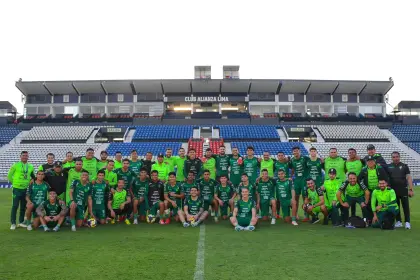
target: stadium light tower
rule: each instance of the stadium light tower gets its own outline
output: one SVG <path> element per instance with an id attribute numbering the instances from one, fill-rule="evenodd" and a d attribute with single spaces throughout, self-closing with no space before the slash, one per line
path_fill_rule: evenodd
<path id="1" fill-rule="evenodd" d="M 239 65 L 234 65 L 226 66 L 227 65 L 223 66 L 223 79 L 240 79 L 239 72 Z"/>
<path id="2" fill-rule="evenodd" d="M 195 74 L 194 75 L 195 79 L 203 79 L 208 80 L 206 79 L 211 79 L 211 66 L 195 66 L 194 69 Z"/>

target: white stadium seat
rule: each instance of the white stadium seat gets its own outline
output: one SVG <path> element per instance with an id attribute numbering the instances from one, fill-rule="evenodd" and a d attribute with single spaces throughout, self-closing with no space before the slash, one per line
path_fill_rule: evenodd
<path id="1" fill-rule="evenodd" d="M 377 126 L 373 125 L 317 125 L 316 127 L 324 138 L 324 139 L 333 141 L 336 140 L 341 140 L 366 139 L 383 140 L 388 139 L 381 131 Z"/>
<path id="2" fill-rule="evenodd" d="M 67 141 L 65 142 L 74 141 L 83 141 L 87 140 L 93 131 L 97 127 L 93 126 L 36 126 L 31 129 L 28 134 L 24 137 L 23 141 Z"/>

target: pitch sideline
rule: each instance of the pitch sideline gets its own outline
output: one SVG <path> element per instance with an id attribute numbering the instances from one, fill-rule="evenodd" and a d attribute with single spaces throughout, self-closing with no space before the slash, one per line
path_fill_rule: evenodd
<path id="1" fill-rule="evenodd" d="M 200 227 L 199 237 L 197 249 L 196 260 L 196 264 L 194 276 L 194 280 L 203 280 L 205 279 L 204 275 L 204 271 L 205 251 L 205 226 L 203 223 Z"/>

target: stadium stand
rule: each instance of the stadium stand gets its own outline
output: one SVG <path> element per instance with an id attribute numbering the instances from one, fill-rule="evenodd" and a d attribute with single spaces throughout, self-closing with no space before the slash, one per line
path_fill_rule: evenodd
<path id="1" fill-rule="evenodd" d="M 420 125 L 393 125 L 390 131 L 403 142 L 420 142 Z"/>
<path id="2" fill-rule="evenodd" d="M 196 156 L 200 158 L 203 156 L 203 146 L 204 140 L 202 136 L 200 139 L 194 139 L 190 138 L 188 142 L 188 150 L 192 148 L 196 150 Z"/>
<path id="3" fill-rule="evenodd" d="M 158 126 L 137 126 L 133 139 L 135 141 L 159 140 L 186 140 L 193 136 L 193 126 L 187 125 L 174 126 L 168 125 L 160 125 Z"/>
<path id="4" fill-rule="evenodd" d="M 305 148 L 302 143 L 298 142 L 231 142 L 231 148 L 237 147 L 241 155 L 246 155 L 246 151 L 248 146 L 254 147 L 254 154 L 257 156 L 262 156 L 265 151 L 270 152 L 271 156 L 275 157 L 277 153 L 281 151 L 290 156 L 292 155 L 292 148 L 297 146 L 301 148 L 302 155 L 308 155 L 308 151 Z"/>
<path id="5" fill-rule="evenodd" d="M 87 149 L 92 147 L 95 151 L 100 148 L 101 144 L 62 144 L 17 144 L 11 145 L 4 150 L 0 155 L 0 179 L 6 179 L 8 171 L 11 165 L 16 162 L 20 160 L 20 155 L 21 151 L 28 151 L 29 155 L 29 162 L 33 164 L 36 171 L 38 167 L 46 162 L 46 155 L 49 153 L 54 153 L 56 160 L 64 160 L 67 152 L 69 151 L 73 152 L 74 156 L 76 157 L 85 155 Z"/>
<path id="6" fill-rule="evenodd" d="M 220 136 L 225 140 L 235 140 L 239 141 L 244 139 L 248 139 L 253 140 L 251 139 L 265 140 L 272 139 L 278 140 L 279 136 L 275 126 L 265 125 L 221 125 L 217 127 L 220 129 Z"/>
<path id="7" fill-rule="evenodd" d="M 14 138 L 21 132 L 18 128 L 10 126 L 0 126 L 0 146 L 1 146 L 8 143 Z"/>
<path id="8" fill-rule="evenodd" d="M 124 157 L 130 156 L 131 151 L 135 149 L 138 153 L 140 157 L 144 157 L 147 152 L 152 152 L 155 157 L 160 153 L 164 153 L 167 148 L 171 148 L 176 153 L 183 143 L 179 142 L 145 142 L 147 143 L 141 142 L 134 142 L 130 143 L 112 143 L 108 146 L 107 151 L 110 156 L 113 156 L 117 152 L 121 152 Z"/>
<path id="9" fill-rule="evenodd" d="M 210 139 L 209 145 L 212 150 L 212 151 L 214 154 L 218 154 L 219 152 L 219 150 L 220 146 L 224 145 L 224 143 L 223 139 Z"/>
<path id="10" fill-rule="evenodd" d="M 37 126 L 32 128 L 22 141 L 23 143 L 36 142 L 43 142 L 52 143 L 63 142 L 84 143 L 89 137 L 92 133 L 95 128 L 94 126 Z"/>
<path id="11" fill-rule="evenodd" d="M 384 141 L 382 142 L 388 141 L 387 137 L 383 134 L 377 126 L 371 125 L 318 125 L 317 128 L 325 140 L 330 142 L 339 141 Z"/>

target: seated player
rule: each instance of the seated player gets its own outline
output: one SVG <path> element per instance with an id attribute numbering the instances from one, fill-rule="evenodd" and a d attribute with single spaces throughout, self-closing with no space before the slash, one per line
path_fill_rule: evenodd
<path id="1" fill-rule="evenodd" d="M 184 227 L 189 227 L 190 225 L 194 227 L 198 226 L 201 223 L 208 217 L 208 211 L 204 211 L 204 204 L 203 200 L 199 197 L 198 193 L 198 189 L 196 186 L 192 186 L 190 192 L 190 196 L 184 200 L 184 212 L 180 208 L 178 211 L 179 220 L 180 220 Z"/>
<path id="2" fill-rule="evenodd" d="M 312 216 L 312 224 L 315 224 L 319 222 L 319 219 L 316 214 L 322 212 L 324 216 L 324 225 L 328 225 L 328 211 L 325 205 L 324 194 L 320 188 L 316 188 L 315 181 L 311 178 L 306 180 L 307 186 L 304 191 L 304 202 L 303 209 L 308 215 Z"/>
<path id="3" fill-rule="evenodd" d="M 190 196 L 190 189 L 194 186 L 196 186 L 195 178 L 195 174 L 193 171 L 189 171 L 185 182 L 182 183 L 182 193 L 183 193 L 185 198 L 184 200 Z"/>
<path id="4" fill-rule="evenodd" d="M 151 170 L 151 180 L 149 184 L 147 196 L 149 209 L 148 212 L 149 213 L 147 218 L 149 223 L 154 223 L 156 218 L 157 211 L 159 210 L 160 221 L 158 222 L 162 225 L 166 224 L 164 213 L 165 208 L 164 199 L 164 186 L 163 182 L 158 179 L 158 170 Z"/>
<path id="5" fill-rule="evenodd" d="M 269 178 L 267 169 L 263 169 L 261 172 L 261 177 L 256 184 L 257 206 L 256 204 L 257 210 L 261 211 L 262 220 L 267 221 L 268 219 L 270 206 L 271 206 L 272 214 L 271 224 L 274 225 L 276 222 L 276 201 L 274 197 L 274 185 L 273 181 Z"/>
<path id="6" fill-rule="evenodd" d="M 218 223 L 218 201 L 214 199 L 215 188 L 217 187 L 218 183 L 216 180 L 210 178 L 210 171 L 208 170 L 204 170 L 203 174 L 203 178 L 197 181 L 197 185 L 199 190 L 200 195 L 204 202 L 204 209 L 205 211 L 209 211 L 210 207 L 211 206 L 214 212 L 214 221 Z"/>
<path id="7" fill-rule="evenodd" d="M 379 189 L 375 189 L 372 193 L 371 206 L 373 213 L 372 228 L 382 228 L 386 227 L 387 229 L 394 228 L 395 224 L 395 218 L 399 211 L 399 208 L 397 203 L 397 199 L 395 191 L 387 186 L 387 182 L 384 180 L 379 180 Z"/>
<path id="8" fill-rule="evenodd" d="M 129 217 L 128 216 L 131 211 L 131 201 L 130 192 L 124 189 L 125 185 L 125 180 L 121 178 L 118 181 L 117 185 L 117 189 L 113 192 L 109 192 L 108 204 L 108 208 L 111 219 L 111 224 L 115 224 L 116 217 L 119 222 L 119 216 L 125 216 L 125 224 L 130 225 Z"/>
<path id="9" fill-rule="evenodd" d="M 182 208 L 182 199 L 184 198 L 184 194 L 181 193 L 181 184 L 177 182 L 176 177 L 176 173 L 171 171 L 168 175 L 168 182 L 166 183 L 164 192 L 165 206 L 166 211 L 168 212 L 172 209 L 172 212 L 166 214 L 169 215 L 174 216 L 176 221 L 179 221 L 178 212 L 178 210 Z M 170 218 L 168 217 L 165 222 L 167 224 L 171 223 L 170 222 Z"/>
<path id="10" fill-rule="evenodd" d="M 26 216 L 27 230 L 32 231 L 31 218 L 37 218 L 36 210 L 39 205 L 43 202 L 47 200 L 50 187 L 47 183 L 43 181 L 44 177 L 44 170 L 39 170 L 36 175 L 36 180 L 31 184 L 29 186 L 27 190 L 26 199 L 27 202 L 26 207 Z"/>
<path id="11" fill-rule="evenodd" d="M 283 216 L 283 218 L 286 223 L 291 223 L 295 226 L 299 225 L 296 221 L 297 207 L 295 196 L 295 192 L 292 181 L 286 177 L 286 171 L 280 168 L 277 173 L 278 177 L 275 183 L 275 191 L 277 200 L 279 203 Z M 290 209 L 292 209 L 292 216 L 290 216 Z"/>
<path id="12" fill-rule="evenodd" d="M 71 226 L 72 231 L 76 231 L 76 226 L 81 228 L 85 215 L 85 211 L 88 205 L 88 203 L 92 203 L 91 192 L 92 194 L 92 186 L 89 180 L 89 174 L 87 170 L 83 170 L 81 174 L 81 179 L 73 181 L 71 189 L 69 194 L 70 200 L 68 204 L 70 208 L 70 212 Z"/>
<path id="13" fill-rule="evenodd" d="M 89 208 L 91 218 L 98 220 L 100 224 L 105 224 L 106 218 L 106 205 L 105 201 L 107 201 L 108 186 L 104 180 L 105 175 L 105 171 L 103 169 L 98 171 L 95 183 L 92 183 L 92 192 L 91 196 L 93 201 Z"/>
<path id="14" fill-rule="evenodd" d="M 256 213 L 256 208 L 255 201 L 250 198 L 249 191 L 247 188 L 241 188 L 241 199 L 236 202 L 234 210 L 231 218 L 230 219 L 231 223 L 235 228 L 236 231 L 240 231 L 244 230 L 247 231 L 251 231 L 255 230 L 255 225 L 257 224 L 258 220 Z"/>
<path id="15" fill-rule="evenodd" d="M 233 185 L 229 182 L 228 181 L 227 175 L 223 174 L 219 176 L 220 184 L 218 185 L 214 196 L 220 206 L 221 215 L 223 220 L 226 220 L 228 216 L 228 208 L 230 208 L 230 212 L 232 213 L 234 208 L 234 200 L 236 196 L 236 192 Z"/>
<path id="16" fill-rule="evenodd" d="M 356 203 L 360 205 L 362 211 L 363 217 L 366 221 L 368 214 L 367 209 L 370 196 L 370 192 L 363 182 L 358 183 L 356 173 L 350 172 L 348 175 L 348 180 L 343 183 L 339 189 L 337 193 L 337 200 L 340 202 L 342 214 L 342 218 L 343 222 L 347 222 L 349 218 L 349 209 L 352 205 L 354 208 Z"/>
<path id="17" fill-rule="evenodd" d="M 139 214 L 141 222 L 146 220 L 146 212 L 148 208 L 148 203 L 146 198 L 147 196 L 149 184 L 150 182 L 148 176 L 147 169 L 143 167 L 140 170 L 140 176 L 134 180 L 132 188 L 133 206 L 134 221 L 133 224 L 138 224 L 138 220 Z"/>
<path id="18" fill-rule="evenodd" d="M 57 198 L 57 194 L 55 190 L 51 189 L 49 192 L 49 199 L 43 202 L 37 207 L 36 212 L 38 217 L 34 219 L 34 228 L 38 227 L 40 222 L 45 232 L 51 231 L 52 227 L 54 232 L 58 232 L 60 229 L 60 227 L 64 220 L 67 212 L 67 208 L 64 203 L 60 203 Z"/>
<path id="19" fill-rule="evenodd" d="M 321 189 L 325 194 L 325 204 L 329 212 L 331 212 L 331 218 L 334 226 L 341 226 L 339 214 L 339 209 L 341 209 L 341 205 L 337 200 L 337 193 L 341 185 L 341 180 L 336 179 L 336 173 L 337 175 L 336 169 L 332 168 L 328 170 L 328 175 L 329 177 L 325 180 L 323 185 Z"/>

